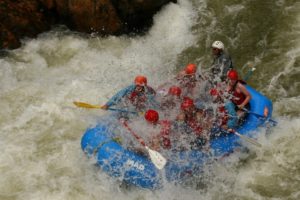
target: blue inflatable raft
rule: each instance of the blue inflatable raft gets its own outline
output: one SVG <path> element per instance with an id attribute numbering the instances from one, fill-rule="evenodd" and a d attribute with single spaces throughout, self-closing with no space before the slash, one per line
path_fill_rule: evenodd
<path id="1" fill-rule="evenodd" d="M 151 161 L 145 156 L 140 155 L 124 148 L 114 139 L 114 130 L 111 123 L 107 123 L 105 120 L 98 123 L 97 127 L 89 128 L 84 134 L 81 141 L 81 146 L 84 152 L 89 156 L 94 156 L 98 164 L 102 170 L 111 176 L 117 177 L 127 183 L 136 186 L 153 190 L 163 186 L 163 181 L 175 182 L 179 182 L 192 173 L 196 173 L 201 172 L 203 165 L 209 162 L 213 155 L 214 158 L 219 158 L 233 152 L 237 148 L 241 146 L 241 138 L 233 134 L 225 134 L 219 137 L 216 137 L 210 140 L 210 145 L 211 151 L 210 155 L 204 152 L 197 150 L 193 150 L 177 152 L 173 152 L 171 156 L 172 160 L 169 160 L 163 170 L 158 170 Z M 251 110 L 247 117 L 245 122 L 237 131 L 237 132 L 246 136 L 250 137 L 257 128 L 265 123 L 265 121 L 271 118 L 272 112 L 272 102 L 263 95 L 247 85 L 246 86 L 252 97 L 250 103 Z M 262 116 L 267 113 L 267 117 L 262 117 Z"/>

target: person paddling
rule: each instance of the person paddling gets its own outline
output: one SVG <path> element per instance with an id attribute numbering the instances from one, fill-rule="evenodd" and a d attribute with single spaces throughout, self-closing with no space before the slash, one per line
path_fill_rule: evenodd
<path id="1" fill-rule="evenodd" d="M 176 108 L 181 102 L 181 95 L 182 91 L 180 87 L 174 85 L 170 87 L 167 94 L 162 98 L 160 106 L 163 111 L 169 111 Z"/>
<path id="2" fill-rule="evenodd" d="M 155 107 L 159 106 L 158 105 L 154 98 L 156 94 L 155 90 L 151 87 L 147 85 L 147 78 L 144 76 L 138 75 L 140 76 L 136 76 L 134 80 L 134 84 L 130 85 L 127 87 L 123 89 L 113 96 L 106 104 L 101 107 L 103 109 L 107 109 L 113 106 L 121 104 L 122 101 L 123 105 L 123 106 L 128 107 L 133 106 L 138 112 L 143 111 L 144 111 L 148 108 Z"/>
<path id="3" fill-rule="evenodd" d="M 185 131 L 189 133 L 190 131 L 194 134 L 190 136 L 195 139 L 191 141 L 192 148 L 201 148 L 206 144 L 208 143 L 209 139 L 209 132 L 211 128 L 212 124 L 212 120 L 209 115 L 208 116 L 204 109 L 198 109 L 195 105 L 193 99 L 192 99 L 188 97 L 184 97 L 181 106 L 181 112 L 177 117 L 177 121 L 181 122 L 180 121 L 185 123 L 189 129 Z"/>
<path id="4" fill-rule="evenodd" d="M 145 120 L 155 129 L 158 131 L 154 133 L 151 138 L 150 147 L 155 150 L 160 150 L 161 146 L 164 149 L 170 149 L 171 147 L 171 141 L 170 137 L 171 131 L 171 122 L 167 120 L 159 120 L 159 115 L 157 111 L 155 110 L 150 109 L 148 110 L 147 110 L 144 116 Z"/>
<path id="5" fill-rule="evenodd" d="M 240 119 L 243 119 L 244 118 L 246 113 L 244 110 L 244 108 L 248 109 L 250 108 L 250 104 L 249 103 L 251 99 L 251 95 L 248 91 L 244 85 L 245 84 L 247 83 L 243 82 L 245 81 L 239 80 L 238 74 L 236 70 L 229 70 L 227 74 L 228 83 L 227 90 L 230 95 L 230 100 L 234 103 L 236 107 L 237 115 Z"/>
<path id="6" fill-rule="evenodd" d="M 219 41 L 213 41 L 211 48 L 212 46 L 213 62 L 211 67 L 211 71 L 213 82 L 225 81 L 226 80 L 227 72 L 231 69 L 233 69 L 233 64 L 231 58 L 224 50 L 224 46 L 223 42 Z"/>
<path id="7" fill-rule="evenodd" d="M 216 105 L 215 112 L 214 126 L 211 131 L 214 136 L 218 135 L 225 130 L 234 130 L 238 125 L 238 119 L 237 114 L 235 110 L 235 105 L 229 100 L 225 98 L 224 97 L 223 92 L 225 91 L 222 91 L 216 88 L 214 88 L 210 90 L 210 96 L 211 94 L 213 104 Z"/>
<path id="8" fill-rule="evenodd" d="M 194 98 L 196 92 L 196 88 L 198 81 L 196 76 L 197 68 L 196 64 L 190 63 L 188 64 L 187 64 L 183 71 L 182 71 L 178 74 L 176 78 L 182 91 L 182 95 L 184 96 L 188 96 Z"/>

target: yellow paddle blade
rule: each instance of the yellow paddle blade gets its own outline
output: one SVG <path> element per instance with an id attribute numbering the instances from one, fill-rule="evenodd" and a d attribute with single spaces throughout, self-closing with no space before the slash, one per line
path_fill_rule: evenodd
<path id="1" fill-rule="evenodd" d="M 101 109 L 101 106 L 99 105 L 93 105 L 86 103 L 82 102 L 78 102 L 74 101 L 73 103 L 78 107 L 80 107 L 90 109 Z"/>

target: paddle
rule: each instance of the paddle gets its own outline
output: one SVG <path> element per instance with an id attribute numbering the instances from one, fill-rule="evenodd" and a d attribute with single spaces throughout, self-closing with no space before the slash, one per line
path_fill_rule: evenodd
<path id="1" fill-rule="evenodd" d="M 267 118 L 264 116 L 257 113 L 252 112 L 245 108 L 241 109 L 250 114 L 252 114 L 260 118 L 266 119 L 266 120 L 271 122 L 275 125 L 277 125 L 278 122 L 274 120 Z"/>
<path id="2" fill-rule="evenodd" d="M 78 102 L 74 101 L 73 103 L 78 107 L 90 109 L 102 109 L 102 106 L 98 105 L 93 105 L 83 102 Z M 108 108 L 108 110 L 120 112 L 125 112 L 133 114 L 138 114 L 138 113 L 134 111 L 130 111 L 122 109 L 110 108 Z"/>
<path id="3" fill-rule="evenodd" d="M 243 80 L 246 81 L 247 81 L 252 74 L 256 69 L 255 67 L 250 67 L 252 68 L 248 71 Z"/>
<path id="4" fill-rule="evenodd" d="M 147 151 L 149 155 L 151 160 L 156 167 L 157 168 L 161 170 L 162 169 L 163 169 L 167 161 L 166 160 L 160 153 L 149 148 L 145 143 L 143 139 L 139 136 L 130 128 L 126 122 L 126 121 L 123 122 L 123 124 L 127 129 L 139 142 L 139 143 L 143 145 Z"/>
<path id="5" fill-rule="evenodd" d="M 255 140 L 251 138 L 241 134 L 235 131 L 231 132 L 238 136 L 242 139 L 258 147 L 262 147 L 262 145 Z"/>

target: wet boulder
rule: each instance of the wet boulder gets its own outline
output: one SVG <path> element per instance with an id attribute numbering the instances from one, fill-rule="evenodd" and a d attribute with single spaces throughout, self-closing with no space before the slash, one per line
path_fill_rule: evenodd
<path id="1" fill-rule="evenodd" d="M 153 16 L 161 7 L 170 2 L 175 2 L 175 0 L 25 0 L 2 0 L 0 3 L 0 26 L 1 30 L 0 41 L 0 48 L 5 48 L 12 49 L 20 46 L 20 39 L 27 37 L 33 38 L 38 34 L 48 30 L 54 25 L 59 24 L 66 25 L 70 30 L 86 33 L 97 33 L 101 35 L 116 35 L 135 32 L 145 32 L 151 25 Z"/>

